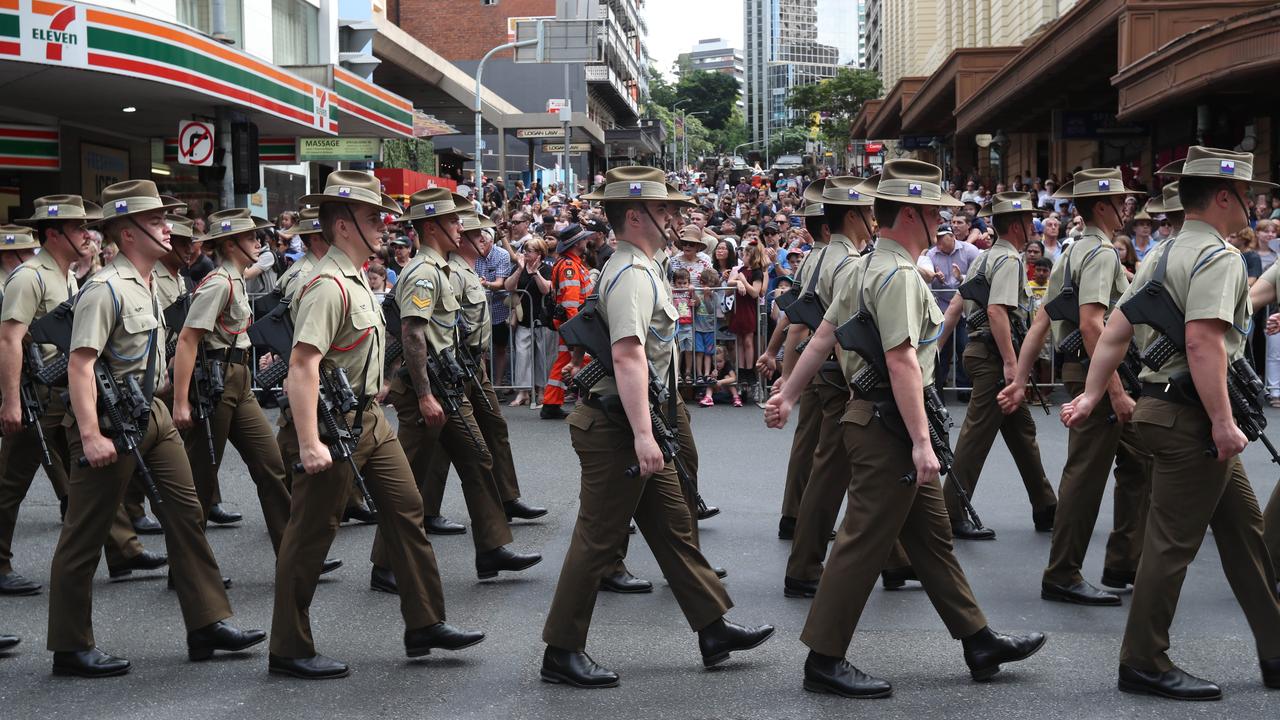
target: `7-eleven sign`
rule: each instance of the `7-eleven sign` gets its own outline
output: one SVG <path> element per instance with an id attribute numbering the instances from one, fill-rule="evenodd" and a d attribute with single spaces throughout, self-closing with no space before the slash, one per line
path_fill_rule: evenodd
<path id="1" fill-rule="evenodd" d="M 19 0 L 20 47 L 22 59 L 43 63 L 64 63 L 75 66 L 82 66 L 87 63 L 86 8 L 69 3 L 51 2 L 47 0 Z"/>

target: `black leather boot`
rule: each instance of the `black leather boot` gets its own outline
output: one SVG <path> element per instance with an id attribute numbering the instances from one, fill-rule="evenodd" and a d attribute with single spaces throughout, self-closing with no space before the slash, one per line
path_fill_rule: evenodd
<path id="1" fill-rule="evenodd" d="M 588 689 L 616 687 L 619 683 L 619 676 L 614 672 L 599 665 L 584 652 L 546 646 L 540 675 L 542 680 L 550 683 L 565 684 L 575 687 Z"/>
<path id="2" fill-rule="evenodd" d="M 424 526 L 427 534 L 444 535 L 453 535 L 464 534 L 466 530 L 465 526 L 443 517 L 444 516 L 429 516 L 424 518 Z"/>
<path id="3" fill-rule="evenodd" d="M 282 674 L 302 679 L 315 680 L 341 678 L 349 675 L 349 668 L 347 664 L 322 655 L 317 655 L 307 658 L 286 658 L 273 655 L 269 655 L 269 672 L 273 674 Z"/>
<path id="4" fill-rule="evenodd" d="M 238 652 L 263 642 L 267 634 L 261 630 L 242 630 L 224 621 L 219 621 L 208 626 L 189 632 L 187 638 L 189 660 L 195 661 L 207 660 L 218 650 L 232 652 Z"/>
<path id="5" fill-rule="evenodd" d="M 850 664 L 843 658 L 832 657 L 810 651 L 805 663 L 803 687 L 810 692 L 835 694 L 843 697 L 860 699 L 887 698 L 892 694 L 892 687 L 889 682 L 866 674 Z"/>
<path id="6" fill-rule="evenodd" d="M 953 537 L 957 539 L 982 541 L 995 539 L 995 531 L 986 527 L 979 529 L 967 518 L 963 518 L 958 523 L 953 523 L 952 528 Z"/>
<path id="7" fill-rule="evenodd" d="M 374 565 L 371 570 L 370 583 L 370 588 L 375 591 L 398 595 L 398 584 L 393 571 L 383 568 Z"/>
<path id="8" fill-rule="evenodd" d="M 1022 636 L 1009 636 L 994 632 L 988 626 L 969 637 L 963 639 L 964 658 L 974 680 L 984 681 L 989 679 L 999 672 L 1001 664 L 1023 660 L 1039 651 L 1044 645 L 1047 639 L 1045 635 L 1037 632 Z"/>
<path id="9" fill-rule="evenodd" d="M 605 577 L 601 582 L 600 587 L 602 591 L 624 594 L 648 593 L 652 591 L 654 585 L 649 581 L 637 578 L 628 571 L 622 571 Z"/>
<path id="10" fill-rule="evenodd" d="M 110 656 L 95 647 L 85 651 L 55 651 L 53 661 L 53 674 L 58 675 L 66 675 L 91 678 L 111 677 L 127 673 L 132 665 L 127 659 Z"/>
<path id="11" fill-rule="evenodd" d="M 815 580 L 804 580 L 793 578 L 788 576 L 784 576 L 784 596 L 790 598 L 811 598 L 815 596 L 818 588 L 819 581 Z"/>
<path id="12" fill-rule="evenodd" d="M 483 632 L 462 630 L 446 623 L 442 622 L 425 627 L 407 631 L 403 634 L 407 657 L 418 657 L 429 654 L 431 649 L 460 650 L 480 643 L 486 638 Z"/>
<path id="13" fill-rule="evenodd" d="M 703 659 L 704 667 L 711 667 L 728 659 L 731 652 L 752 649 L 764 643 L 774 632 L 774 627 L 767 624 L 756 627 L 745 627 L 726 621 L 723 617 L 698 631 L 699 648 Z"/>
<path id="14" fill-rule="evenodd" d="M 545 516 L 548 512 L 547 508 L 529 505 L 521 499 L 517 498 L 503 503 L 505 512 L 508 522 L 517 519 L 531 520 Z"/>

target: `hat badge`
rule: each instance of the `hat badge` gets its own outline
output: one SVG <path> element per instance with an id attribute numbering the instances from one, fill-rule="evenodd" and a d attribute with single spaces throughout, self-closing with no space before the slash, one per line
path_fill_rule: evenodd
<path id="1" fill-rule="evenodd" d="M 340 197 L 350 197 L 351 193 L 351 187 L 341 186 L 343 187 L 339 187 L 337 194 Z"/>
<path id="2" fill-rule="evenodd" d="M 128 200 L 117 200 L 114 204 L 114 208 L 115 212 L 128 212 Z"/>
<path id="3" fill-rule="evenodd" d="M 1022 202 L 1019 200 L 1015 200 L 1011 202 L 1013 210 L 1014 209 L 1021 209 L 1022 207 Z"/>
<path id="4" fill-rule="evenodd" d="M 922 187 L 920 183 L 908 183 L 908 195 L 913 196 L 922 196 Z"/>
<path id="5" fill-rule="evenodd" d="M 311 220 L 311 225 L 312 229 L 319 229 L 320 227 L 320 222 L 318 219 L 315 219 Z"/>
<path id="6" fill-rule="evenodd" d="M 1110 180 L 1102 179 L 1098 181 L 1098 192 L 1109 191 L 1110 187 Z"/>
<path id="7" fill-rule="evenodd" d="M 48 206 L 46 212 L 49 217 L 54 217 L 58 216 L 59 212 L 59 206 L 56 204 Z"/>
<path id="8" fill-rule="evenodd" d="M 1220 163 L 1220 173 L 1228 175 L 1234 175 L 1235 169 L 1235 162 L 1232 160 L 1222 160 Z"/>
<path id="9" fill-rule="evenodd" d="M 634 196 L 640 196 L 642 193 L 642 184 L 638 182 L 633 182 L 629 184 L 629 195 Z"/>
<path id="10" fill-rule="evenodd" d="M 860 198 L 859 193 L 854 189 L 850 188 L 847 192 L 847 198 L 850 200 L 855 200 Z"/>
<path id="11" fill-rule="evenodd" d="M 423 208 L 423 212 L 427 214 L 431 214 L 435 213 L 436 209 L 435 204 L 426 204 Z"/>
<path id="12" fill-rule="evenodd" d="M 13 244 L 17 241 L 15 235 L 11 234 L 7 234 L 5 237 L 5 244 Z"/>
<path id="13" fill-rule="evenodd" d="M 232 221 L 228 220 L 222 220 L 220 224 L 221 230 L 223 232 L 227 232 L 231 230 L 232 226 Z"/>

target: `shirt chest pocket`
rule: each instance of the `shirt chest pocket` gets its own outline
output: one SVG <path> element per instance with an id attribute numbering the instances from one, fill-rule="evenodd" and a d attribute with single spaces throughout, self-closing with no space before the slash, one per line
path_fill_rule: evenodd
<path id="1" fill-rule="evenodd" d="M 160 328 L 160 320 L 146 309 L 139 311 L 127 311 L 122 313 L 121 320 L 121 325 L 128 334 L 133 335 L 147 333 Z"/>
<path id="2" fill-rule="evenodd" d="M 476 306 L 484 303 L 488 300 L 485 291 L 477 284 L 469 284 L 464 291 L 464 298 L 466 306 Z"/>
<path id="3" fill-rule="evenodd" d="M 377 309 L 357 309 L 351 313 L 350 318 L 352 324 L 355 330 L 362 333 L 378 325 L 382 319 L 381 314 Z"/>

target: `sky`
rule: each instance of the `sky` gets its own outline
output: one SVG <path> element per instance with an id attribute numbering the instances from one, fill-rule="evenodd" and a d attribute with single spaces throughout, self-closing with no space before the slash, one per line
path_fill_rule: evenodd
<path id="1" fill-rule="evenodd" d="M 649 29 L 647 40 L 653 63 L 672 80 L 671 69 L 679 54 L 690 51 L 699 40 L 720 37 L 739 50 L 743 49 L 743 0 L 646 0 L 643 12 Z"/>

